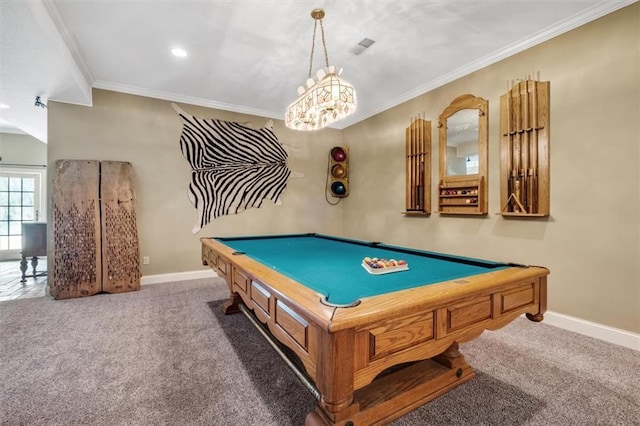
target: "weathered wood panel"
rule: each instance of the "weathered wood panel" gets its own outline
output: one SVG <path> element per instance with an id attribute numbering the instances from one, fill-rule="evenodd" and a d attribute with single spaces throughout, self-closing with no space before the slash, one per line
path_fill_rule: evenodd
<path id="1" fill-rule="evenodd" d="M 102 291 L 110 293 L 116 293 L 140 290 L 140 257 L 139 242 L 137 230 L 136 197 L 134 188 L 133 171 L 131 163 L 126 162 L 105 161 L 101 163 L 101 181 L 102 255 Z"/>
<path id="2" fill-rule="evenodd" d="M 52 205 L 51 222 L 51 238 L 49 274 L 50 293 L 56 299 L 73 298 L 94 295 L 102 290 L 101 274 L 100 237 L 99 162 L 90 160 L 58 160 L 55 166 L 51 194 Z"/>

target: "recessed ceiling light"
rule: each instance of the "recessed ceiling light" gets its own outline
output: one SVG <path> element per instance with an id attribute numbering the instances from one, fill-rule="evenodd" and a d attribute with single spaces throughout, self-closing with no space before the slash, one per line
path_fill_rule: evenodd
<path id="1" fill-rule="evenodd" d="M 4 104 L 0 104 L 0 108 L 2 109 L 6 109 L 10 108 L 9 105 Z"/>
<path id="2" fill-rule="evenodd" d="M 173 48 L 171 51 L 172 54 L 177 57 L 185 57 L 187 56 L 187 52 L 184 50 L 180 48 Z"/>

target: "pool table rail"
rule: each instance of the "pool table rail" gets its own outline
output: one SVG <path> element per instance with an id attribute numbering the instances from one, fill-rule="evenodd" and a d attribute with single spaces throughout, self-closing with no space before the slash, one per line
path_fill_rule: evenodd
<path id="1" fill-rule="evenodd" d="M 520 313 L 543 314 L 546 310 L 546 279 L 540 283 L 541 278 L 549 275 L 549 270 L 541 267 L 512 267 L 465 278 L 441 282 L 394 292 L 392 298 L 387 295 L 374 296 L 361 299 L 359 304 L 346 308 L 338 308 L 333 315 L 330 326 L 332 331 L 369 324 L 382 318 L 427 310 L 434 310 L 448 306 L 453 302 L 475 299 L 479 297 L 487 298 L 495 294 L 501 298 L 492 304 L 494 318 L 520 308 Z M 469 313 L 466 311 L 457 311 L 452 318 L 454 324 L 464 320 L 462 313 Z"/>

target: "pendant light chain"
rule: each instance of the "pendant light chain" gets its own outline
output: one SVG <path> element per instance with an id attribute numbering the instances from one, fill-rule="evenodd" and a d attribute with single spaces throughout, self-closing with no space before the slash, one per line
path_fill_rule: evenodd
<path id="1" fill-rule="evenodd" d="M 312 42 L 312 46 L 310 60 L 309 70 L 308 74 L 308 78 L 311 78 L 312 72 L 313 63 L 313 59 L 315 47 L 316 32 L 317 26 L 317 20 L 314 21 L 314 26 Z"/>
<path id="2" fill-rule="evenodd" d="M 322 41 L 324 50 L 326 67 L 328 68 L 329 66 L 328 54 L 325 39 L 325 33 L 324 31 L 322 19 L 321 18 L 320 23 L 322 37 Z"/>
<path id="3" fill-rule="evenodd" d="M 329 66 L 328 53 L 326 45 L 324 29 L 322 19 L 315 19 L 314 26 L 312 41 L 312 46 L 310 60 L 309 70 L 308 74 L 308 78 L 311 78 L 312 74 L 313 64 L 313 60 L 315 48 L 315 42 L 317 31 L 317 27 L 318 21 L 320 22 L 322 42 L 324 51 L 325 65 L 328 69 Z"/>

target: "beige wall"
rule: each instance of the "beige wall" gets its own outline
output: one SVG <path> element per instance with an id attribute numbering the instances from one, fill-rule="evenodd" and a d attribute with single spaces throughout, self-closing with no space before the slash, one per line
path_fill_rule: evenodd
<path id="1" fill-rule="evenodd" d="M 328 129 L 313 134 L 288 131 L 280 120 L 274 125 L 281 142 L 299 148 L 288 161 L 291 169 L 305 173 L 303 179 L 291 179 L 280 206 L 270 204 L 232 216 L 218 218 L 194 237 L 190 231 L 197 217 L 186 196 L 190 170 L 179 149 L 180 120 L 167 101 L 95 90 L 93 108 L 49 102 L 49 165 L 62 158 L 131 161 L 134 167 L 138 197 L 138 220 L 142 255 L 151 256 L 151 264 L 143 267 L 143 275 L 199 270 L 199 241 L 200 236 L 315 231 L 491 259 L 548 266 L 551 271 L 549 286 L 549 310 L 640 333 L 640 149 L 639 4 L 634 5 L 421 96 L 342 131 Z M 486 217 L 440 217 L 436 212 L 427 218 L 404 218 L 404 132 L 412 116 L 423 111 L 433 124 L 433 153 L 438 153 L 436 117 L 456 97 L 467 92 L 489 99 L 489 213 Z M 506 91 L 506 81 L 540 70 L 541 79 L 551 81 L 551 218 L 514 221 L 494 214 L 499 211 L 499 96 Z M 350 149 L 350 196 L 334 208 L 324 201 L 327 153 L 330 147 L 344 142 Z M 263 125 L 267 119 L 182 104 L 182 108 L 195 115 Z M 432 185 L 438 188 L 437 154 L 432 157 Z M 434 190 L 431 205 L 437 206 Z"/>
<path id="2" fill-rule="evenodd" d="M 351 195 L 344 204 L 344 231 L 346 236 L 477 257 L 546 266 L 552 271 L 549 281 L 549 310 L 635 332 L 640 332 L 640 139 L 640 82 L 639 25 L 640 5 L 635 4 L 447 85 L 346 129 L 343 133 L 345 143 L 351 150 Z M 438 160 L 437 117 L 454 98 L 466 92 L 489 99 L 489 214 L 485 217 L 465 217 L 443 216 L 433 213 L 427 218 L 404 217 L 404 134 L 412 116 L 423 111 L 432 124 L 432 210 L 437 212 Z M 551 216 L 547 219 L 508 219 L 494 214 L 500 211 L 499 138 L 499 97 L 506 92 L 506 80 L 518 78 L 539 70 L 541 79 L 551 81 Z"/>
<path id="3" fill-rule="evenodd" d="M 9 164 L 28 165 L 45 165 L 47 162 L 47 149 L 46 144 L 35 138 L 29 135 L 8 133 L 0 133 L 0 166 Z"/>
<path id="4" fill-rule="evenodd" d="M 38 220 L 45 220 L 47 213 L 47 208 L 44 194 L 47 194 L 47 169 L 41 166 L 47 165 L 47 147 L 45 143 L 29 135 L 9 133 L 0 133 L 0 171 L 8 173 L 27 173 L 36 178 L 39 186 L 41 195 L 40 200 L 36 200 L 36 207 Z M 15 251 L 0 253 L 0 258 L 4 259 L 8 258 L 17 259 L 20 255 L 18 250 Z"/>
<path id="5" fill-rule="evenodd" d="M 48 130 L 48 147 L 49 167 L 52 172 L 57 159 L 85 159 L 127 161 L 133 165 L 137 197 L 138 229 L 142 256 L 150 256 L 151 264 L 142 266 L 143 275 L 170 273 L 203 269 L 200 259 L 199 237 L 252 234 L 311 232 L 342 234 L 342 206 L 329 206 L 324 197 L 327 161 L 330 146 L 341 144 L 341 132 L 337 130 L 299 133 L 288 130 L 282 121 L 275 121 L 274 128 L 280 142 L 293 148 L 288 164 L 292 170 L 302 172 L 304 177 L 290 179 L 279 207 L 267 200 L 261 209 L 250 209 L 239 214 L 217 218 L 194 236 L 191 231 L 196 221 L 196 211 L 187 198 L 187 188 L 190 181 L 190 169 L 180 150 L 179 139 L 182 129 L 182 121 L 168 102 L 154 99 L 99 90 L 94 90 L 93 107 L 86 107 L 49 101 Z M 262 127 L 269 119 L 181 104 L 182 109 L 195 116 L 251 123 L 256 127 Z"/>

